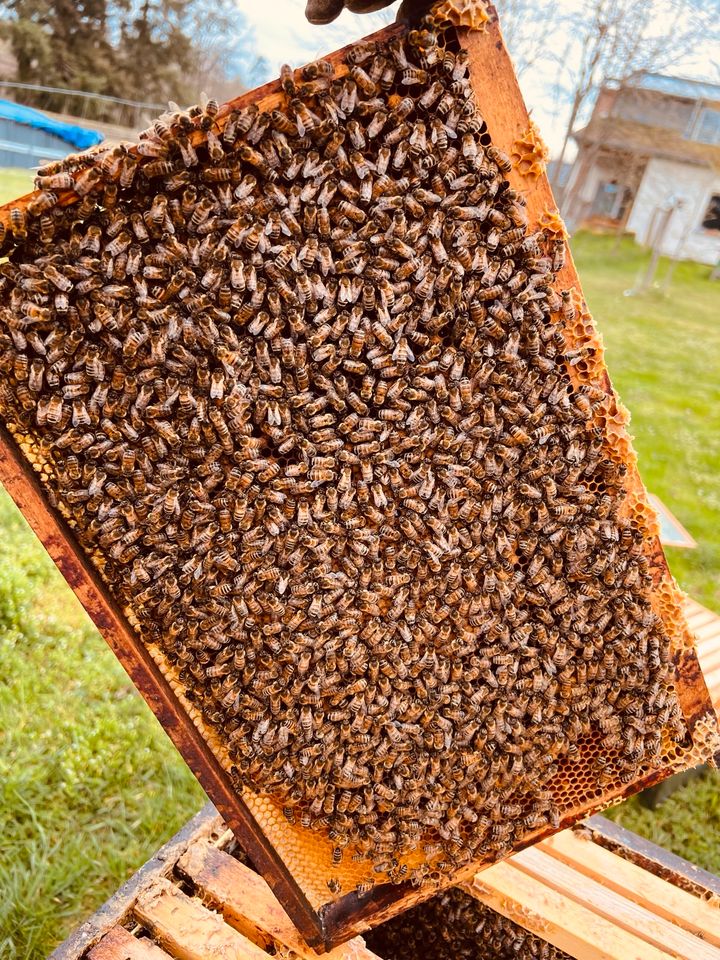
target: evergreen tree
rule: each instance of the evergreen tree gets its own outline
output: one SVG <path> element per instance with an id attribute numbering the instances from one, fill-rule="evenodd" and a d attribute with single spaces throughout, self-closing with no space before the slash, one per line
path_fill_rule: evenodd
<path id="1" fill-rule="evenodd" d="M 253 52 L 254 36 L 231 0 L 31 0 L 0 0 L 0 34 L 9 39 L 18 64 L 18 81 L 91 92 L 147 103 L 165 103 L 170 99 L 186 105 L 198 99 L 202 88 L 212 94 L 240 88 L 243 72 L 251 82 L 260 62 Z M 44 92 L 22 91 L 17 99 L 42 108 L 121 123 L 136 122 L 112 104 Z"/>

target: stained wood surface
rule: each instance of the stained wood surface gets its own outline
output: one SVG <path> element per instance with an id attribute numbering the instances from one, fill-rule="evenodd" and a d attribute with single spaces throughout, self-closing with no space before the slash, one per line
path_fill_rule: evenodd
<path id="1" fill-rule="evenodd" d="M 269 954 L 226 924 L 220 915 L 204 907 L 200 901 L 189 897 L 167 880 L 161 880 L 138 900 L 134 909 L 134 915 L 176 960 L 266 960 Z"/>
<path id="2" fill-rule="evenodd" d="M 191 845 L 178 862 L 178 870 L 191 881 L 204 901 L 222 914 L 226 922 L 264 949 L 270 947 L 274 950 L 279 946 L 306 960 L 315 960 L 320 955 L 306 944 L 267 884 L 261 876 L 208 841 L 203 839 Z M 376 960 L 375 955 L 359 940 L 353 940 L 324 954 L 331 960 Z"/>
<path id="3" fill-rule="evenodd" d="M 171 960 L 168 954 L 149 939 L 138 939 L 123 927 L 117 926 L 110 930 L 96 946 L 91 949 L 87 955 L 87 960 Z"/>

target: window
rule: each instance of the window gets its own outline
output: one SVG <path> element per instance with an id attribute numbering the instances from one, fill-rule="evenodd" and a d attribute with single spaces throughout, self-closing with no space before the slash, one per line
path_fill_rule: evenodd
<path id="1" fill-rule="evenodd" d="M 711 197 L 702 221 L 702 228 L 709 230 L 720 231 L 720 194 L 716 194 Z"/>
<path id="2" fill-rule="evenodd" d="M 693 139 L 703 143 L 714 144 L 720 144 L 720 109 L 705 108 L 701 110 L 696 129 Z"/>

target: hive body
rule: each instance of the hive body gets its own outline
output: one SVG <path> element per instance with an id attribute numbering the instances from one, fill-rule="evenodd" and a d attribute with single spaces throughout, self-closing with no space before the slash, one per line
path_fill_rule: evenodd
<path id="1" fill-rule="evenodd" d="M 511 920 L 483 905 L 459 888 L 453 888 L 412 909 L 372 931 L 366 938 L 369 947 L 384 960 L 503 960 L 572 960 L 569 955 Z"/>
<path id="2" fill-rule="evenodd" d="M 2 276 L 0 414 L 123 611 L 314 905 L 386 881 L 442 879 L 465 865 L 502 856 L 530 836 L 671 762 L 682 763 L 694 746 L 676 696 L 672 641 L 654 598 L 647 527 L 627 499 L 628 453 L 621 414 L 606 381 L 598 340 L 574 293 L 554 280 L 565 263 L 564 234 L 551 214 L 544 230 L 530 230 L 523 196 L 507 182 L 512 161 L 496 147 L 474 101 L 464 53 L 453 34 L 430 24 L 351 47 L 341 64 L 319 61 L 296 74 L 286 69 L 272 110 L 208 107 L 160 119 L 136 145 L 98 153 L 40 172 L 42 193 L 12 215 Z"/>

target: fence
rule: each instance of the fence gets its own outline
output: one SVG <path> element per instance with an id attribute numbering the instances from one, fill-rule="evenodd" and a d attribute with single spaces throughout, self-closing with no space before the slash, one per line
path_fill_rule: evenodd
<path id="1" fill-rule="evenodd" d="M 101 121 L 135 129 L 143 127 L 149 119 L 167 108 L 167 104 L 130 100 L 83 91 L 14 81 L 0 80 L 0 91 L 26 91 L 33 95 L 25 99 L 31 101 L 31 106 L 92 121 Z"/>

